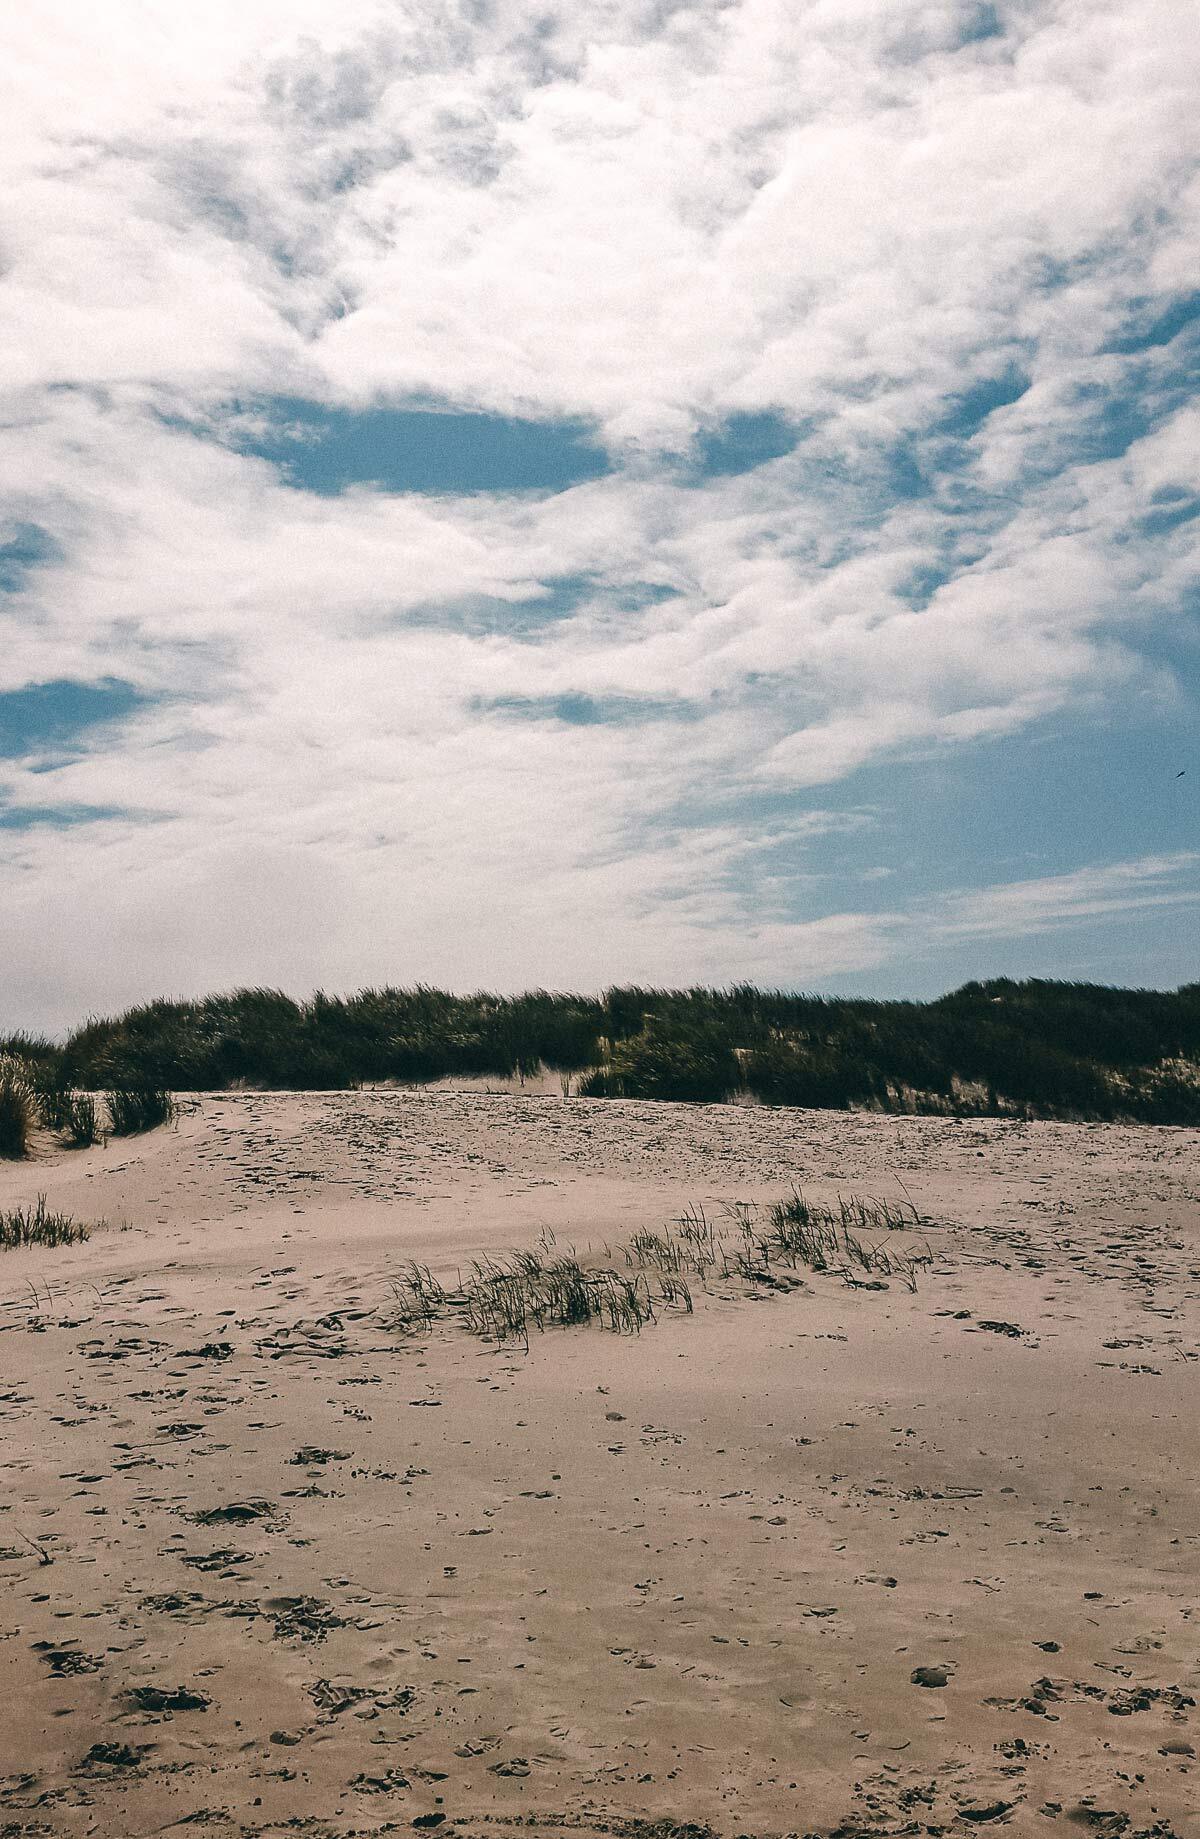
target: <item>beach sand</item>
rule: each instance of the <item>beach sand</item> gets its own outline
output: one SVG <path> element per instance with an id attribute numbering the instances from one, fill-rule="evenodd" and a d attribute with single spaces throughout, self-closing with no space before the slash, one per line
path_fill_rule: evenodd
<path id="1" fill-rule="evenodd" d="M 0 1254 L 0 1835 L 363 1835 L 433 1829 L 480 1838 L 523 1824 L 542 1833 L 968 1833 L 1199 1834 L 1200 1544 L 1195 1451 L 1200 1343 L 1200 1132 L 571 1100 L 437 1090 L 202 1096 L 170 1130 L 0 1167 L 0 1208 L 36 1198 L 97 1224 L 86 1245 Z M 911 1196 L 933 1259 L 916 1288 L 854 1289 L 830 1272 L 783 1291 L 717 1276 L 636 1336 L 561 1328 L 497 1349 L 449 1322 L 408 1335 L 396 1324 L 393 1284 L 413 1257 L 450 1282 L 472 1257 L 540 1243 L 621 1267 L 628 1237 L 698 1206 L 735 1237 L 734 1202 L 772 1203 L 799 1185 L 810 1197 Z"/>

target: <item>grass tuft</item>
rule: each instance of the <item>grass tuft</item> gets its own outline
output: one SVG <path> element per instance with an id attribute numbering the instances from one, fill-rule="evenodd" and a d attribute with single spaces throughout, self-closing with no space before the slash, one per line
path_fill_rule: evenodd
<path id="1" fill-rule="evenodd" d="M 800 1262 L 815 1272 L 836 1271 L 852 1286 L 883 1285 L 889 1278 L 897 1278 L 915 1293 L 919 1271 L 932 1267 L 932 1254 L 926 1244 L 920 1251 L 894 1244 L 870 1243 L 865 1233 L 891 1234 L 920 1227 L 924 1222 L 911 1201 L 868 1200 L 854 1196 L 839 1199 L 836 1207 L 810 1203 L 799 1190 L 771 1209 L 765 1234 L 744 1226 L 747 1257 L 751 1247 L 761 1269 L 768 1269 L 772 1260 L 787 1262 L 793 1269 Z"/>
<path id="2" fill-rule="evenodd" d="M 546 1257 L 536 1250 L 523 1250 L 502 1259 L 489 1257 L 474 1261 L 467 1276 L 449 1291 L 425 1267 L 412 1263 L 392 1287 L 397 1309 L 392 1323 L 404 1332 L 429 1330 L 437 1320 L 454 1319 L 470 1333 L 497 1343 L 517 1341 L 528 1347 L 531 1333 L 553 1328 L 595 1324 L 612 1333 L 636 1333 L 664 1309 L 691 1313 L 692 1299 L 685 1279 L 672 1275 L 653 1286 L 642 1272 L 630 1276 L 612 1269 L 588 1269 L 572 1256 Z"/>
<path id="3" fill-rule="evenodd" d="M 517 1341 L 529 1348 L 531 1332 L 593 1324 L 613 1333 L 636 1333 L 665 1312 L 694 1313 L 691 1278 L 707 1287 L 710 1276 L 739 1280 L 758 1291 L 795 1289 L 798 1280 L 786 1274 L 801 1264 L 814 1273 L 830 1273 L 854 1288 L 884 1290 L 896 1279 L 915 1293 L 920 1273 L 933 1267 L 933 1255 L 927 1243 L 917 1246 L 896 1236 L 927 1224 L 911 1201 L 840 1197 L 834 1206 L 811 1203 L 798 1191 L 763 1215 L 754 1203 L 738 1202 L 728 1208 L 728 1226 L 719 1226 L 694 1206 L 659 1230 L 636 1231 L 623 1249 L 625 1272 L 609 1265 L 591 1269 L 573 1255 L 549 1254 L 554 1234 L 543 1234 L 541 1249 L 517 1250 L 502 1258 L 487 1256 L 473 1261 L 467 1275 L 448 1288 L 424 1265 L 413 1262 L 391 1284 L 395 1307 L 390 1326 L 404 1333 L 425 1332 L 447 1321 L 497 1345 Z M 867 1234 L 884 1235 L 874 1243 Z"/>
<path id="4" fill-rule="evenodd" d="M 36 1117 L 33 1088 L 26 1068 L 18 1059 L 6 1057 L 0 1060 L 0 1158 L 21 1159 L 29 1154 L 29 1141 Z"/>
<path id="5" fill-rule="evenodd" d="M 139 1134 L 174 1121 L 178 1114 L 175 1102 L 168 1091 L 156 1088 L 132 1088 L 118 1087 L 107 1091 L 106 1096 L 112 1134 L 118 1136 Z"/>
<path id="6" fill-rule="evenodd" d="M 764 1220 L 753 1203 L 737 1202 L 728 1207 L 730 1235 L 707 1218 L 702 1208 L 691 1208 L 660 1232 L 645 1230 L 634 1233 L 624 1254 L 629 1265 L 661 1271 L 664 1283 L 674 1274 L 689 1273 L 706 1285 L 710 1273 L 736 1277 L 753 1286 L 779 1287 L 778 1270 L 803 1265 L 813 1273 L 834 1273 L 856 1287 L 882 1287 L 895 1278 L 915 1292 L 919 1273 L 933 1264 L 927 1243 L 917 1250 L 891 1236 L 916 1230 L 927 1224 L 910 1200 L 873 1200 L 852 1195 L 839 1198 L 834 1207 L 810 1202 L 798 1191 L 772 1208 Z M 871 1243 L 866 1234 L 885 1234 L 891 1243 Z"/>
<path id="7" fill-rule="evenodd" d="M 69 1145 L 76 1148 L 89 1146 L 101 1140 L 103 1133 L 95 1100 L 90 1092 L 76 1091 L 55 1082 L 38 1084 L 34 1095 L 37 1112 L 44 1127 L 67 1138 Z"/>
<path id="8" fill-rule="evenodd" d="M 49 1212 L 45 1195 L 40 1193 L 35 1206 L 0 1212 L 0 1249 L 13 1249 L 37 1245 L 55 1247 L 80 1243 L 89 1237 L 90 1228 L 65 1214 Z"/>
<path id="9" fill-rule="evenodd" d="M 104 1135 L 94 1096 L 88 1092 L 74 1092 L 69 1095 L 65 1113 L 64 1128 L 73 1147 L 86 1147 L 102 1141 Z"/>

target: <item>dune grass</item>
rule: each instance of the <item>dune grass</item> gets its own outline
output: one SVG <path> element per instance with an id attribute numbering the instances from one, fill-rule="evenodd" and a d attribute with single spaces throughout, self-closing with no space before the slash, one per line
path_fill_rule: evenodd
<path id="1" fill-rule="evenodd" d="M 36 1119 L 34 1093 L 27 1070 L 21 1062 L 13 1058 L 0 1059 L 0 1158 L 21 1159 L 28 1155 L 30 1138 Z"/>
<path id="2" fill-rule="evenodd" d="M 109 1114 L 111 1134 L 118 1136 L 141 1134 L 158 1127 L 172 1123 L 177 1116 L 177 1107 L 170 1093 L 163 1089 L 142 1087 L 134 1088 L 118 1087 L 106 1091 L 105 1098 Z"/>
<path id="3" fill-rule="evenodd" d="M 747 1256 L 753 1255 L 768 1270 L 773 1260 L 786 1262 L 794 1268 L 800 1262 L 815 1272 L 834 1270 L 851 1286 L 884 1283 L 893 1277 L 900 1280 L 915 1293 L 919 1272 L 932 1266 L 932 1257 L 927 1244 L 919 1251 L 887 1242 L 885 1237 L 923 1224 L 911 1202 L 866 1201 L 858 1197 L 840 1198 L 836 1207 L 810 1204 L 798 1190 L 770 1210 L 765 1232 L 747 1231 Z M 871 1244 L 865 1233 L 884 1233 L 885 1239 Z"/>
<path id="4" fill-rule="evenodd" d="M 101 1141 L 104 1133 L 94 1095 L 85 1091 L 76 1091 L 55 1082 L 38 1086 L 35 1090 L 35 1102 L 39 1118 L 45 1128 L 64 1137 L 71 1147 L 86 1147 Z"/>
<path id="5" fill-rule="evenodd" d="M 61 1048 L 16 1036 L 0 1046 L 69 1088 L 166 1091 L 221 1089 L 240 1082 L 276 1089 L 344 1088 L 372 1081 L 424 1082 L 444 1076 L 524 1076 L 544 1068 L 557 1073 L 566 1096 L 712 1102 L 746 1094 L 771 1105 L 929 1114 L 1102 1119 L 1200 1125 L 1200 983 L 1169 992 L 1040 980 L 972 982 L 929 1003 L 831 998 L 751 987 L 664 989 L 619 985 L 593 997 L 537 990 L 514 996 L 389 987 L 298 1001 L 275 989 L 243 989 L 194 1001 L 155 1001 L 79 1027 Z"/>
<path id="6" fill-rule="evenodd" d="M 793 1271 L 800 1265 L 817 1274 L 832 1273 L 853 1287 L 884 1287 L 894 1278 L 915 1292 L 919 1273 L 932 1267 L 932 1257 L 926 1241 L 918 1249 L 896 1237 L 928 1225 L 911 1202 L 843 1195 L 832 1205 L 808 1201 L 799 1190 L 764 1213 L 754 1204 L 742 1202 L 730 1209 L 730 1232 L 721 1231 L 700 1209 L 692 1208 L 660 1232 L 645 1231 L 633 1234 L 625 1254 L 627 1262 L 669 1273 L 689 1273 L 706 1281 L 710 1273 L 737 1277 L 754 1286 L 773 1282 L 781 1266 Z M 872 1243 L 871 1234 L 883 1236 Z"/>
<path id="7" fill-rule="evenodd" d="M 38 1126 L 66 1140 L 71 1148 L 85 1147 L 103 1141 L 107 1135 L 124 1136 L 139 1134 L 174 1122 L 179 1109 L 171 1093 L 164 1088 L 141 1085 L 115 1085 L 104 1094 L 108 1125 L 92 1091 L 74 1087 L 65 1076 L 65 1063 L 48 1044 L 33 1043 L 39 1050 L 29 1059 L 9 1049 L 23 1041 L 25 1037 L 11 1037 L 0 1045 L 0 1158 L 19 1159 L 29 1156 L 33 1132 Z"/>
<path id="8" fill-rule="evenodd" d="M 52 1132 L 62 1132 L 66 1130 L 68 1113 L 72 1094 L 69 1089 L 60 1085 L 56 1079 L 34 1081 L 33 1095 L 36 1112 L 41 1125 Z"/>
<path id="9" fill-rule="evenodd" d="M 831 1206 L 813 1204 L 797 1192 L 764 1213 L 752 1203 L 735 1203 L 724 1227 L 710 1219 L 701 1207 L 691 1207 L 660 1229 L 636 1231 L 624 1247 L 605 1249 L 605 1262 L 591 1267 L 574 1254 L 551 1253 L 552 1233 L 539 1249 L 515 1250 L 506 1256 L 478 1258 L 448 1286 L 425 1265 L 412 1261 L 392 1281 L 391 1327 L 404 1334 L 428 1332 L 444 1322 L 498 1345 L 516 1342 L 529 1348 L 531 1332 L 592 1325 L 614 1333 L 636 1333 L 665 1313 L 694 1314 L 693 1282 L 740 1282 L 753 1289 L 794 1287 L 779 1274 L 802 1265 L 815 1274 L 830 1274 L 855 1288 L 886 1289 L 894 1279 L 915 1293 L 920 1273 L 932 1269 L 933 1257 L 927 1243 L 917 1247 L 899 1237 L 927 1224 L 911 1203 L 847 1196 Z"/>
<path id="10" fill-rule="evenodd" d="M 34 1205 L 0 1212 L 0 1249 L 14 1249 L 32 1246 L 57 1247 L 79 1243 L 89 1238 L 90 1228 L 65 1214 L 49 1211 L 45 1194 L 40 1194 Z"/>
<path id="11" fill-rule="evenodd" d="M 91 1093 L 82 1091 L 69 1093 L 62 1127 L 72 1147 L 80 1148 L 89 1146 L 101 1141 L 104 1135 L 94 1097 Z"/>
<path id="12" fill-rule="evenodd" d="M 692 1310 L 692 1298 L 686 1283 L 673 1278 L 652 1285 L 643 1274 L 631 1276 L 608 1268 L 589 1270 L 571 1255 L 547 1257 L 535 1250 L 515 1251 L 506 1258 L 477 1259 L 451 1289 L 444 1286 L 426 1267 L 412 1262 L 392 1286 L 396 1307 L 392 1325 L 402 1331 L 427 1330 L 440 1320 L 450 1320 L 483 1339 L 500 1343 L 518 1341 L 528 1347 L 531 1332 L 595 1323 L 613 1333 L 636 1333 L 662 1310 Z"/>

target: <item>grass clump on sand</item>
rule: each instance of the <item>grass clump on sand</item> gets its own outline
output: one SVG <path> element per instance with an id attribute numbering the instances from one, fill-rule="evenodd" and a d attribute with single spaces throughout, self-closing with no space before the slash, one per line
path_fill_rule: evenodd
<path id="1" fill-rule="evenodd" d="M 801 1264 L 814 1273 L 838 1275 L 850 1287 L 885 1289 L 893 1278 L 915 1293 L 920 1271 L 931 1268 L 933 1259 L 927 1243 L 916 1248 L 891 1236 L 921 1228 L 927 1223 L 910 1202 L 840 1197 L 835 1205 L 809 1202 L 799 1191 L 771 1208 L 764 1218 L 755 1204 L 738 1203 L 731 1209 L 732 1239 L 710 1222 L 702 1209 L 691 1209 L 661 1232 L 635 1232 L 626 1250 L 627 1263 L 672 1274 L 687 1272 L 706 1282 L 709 1274 L 739 1278 L 752 1286 L 783 1287 L 779 1274 L 783 1266 L 793 1271 Z M 882 1234 L 885 1238 L 872 1242 L 868 1234 Z"/>
<path id="2" fill-rule="evenodd" d="M 75 1091 L 56 1082 L 38 1084 L 35 1093 L 35 1100 L 40 1121 L 46 1129 L 66 1137 L 70 1147 L 86 1147 L 102 1141 L 104 1134 L 94 1096 L 87 1091 Z"/>
<path id="3" fill-rule="evenodd" d="M 798 1191 L 763 1215 L 755 1204 L 737 1203 L 729 1209 L 728 1230 L 711 1221 L 702 1208 L 691 1208 L 660 1230 L 638 1230 L 623 1249 L 625 1271 L 614 1268 L 613 1248 L 606 1248 L 607 1264 L 591 1269 L 575 1256 L 528 1249 L 473 1261 L 467 1275 L 448 1287 L 425 1265 L 411 1262 L 391 1286 L 395 1306 L 390 1325 L 404 1333 L 429 1330 L 444 1321 L 497 1344 L 530 1341 L 530 1331 L 594 1324 L 612 1333 L 636 1333 L 664 1313 L 694 1313 L 691 1279 L 708 1288 L 709 1278 L 739 1281 L 756 1291 L 795 1289 L 799 1280 L 784 1273 L 803 1263 L 813 1273 L 829 1273 L 854 1288 L 886 1290 L 894 1278 L 915 1293 L 919 1274 L 934 1264 L 928 1244 L 916 1247 L 897 1237 L 927 1224 L 911 1202 L 840 1197 L 834 1206 L 810 1203 Z"/>
<path id="4" fill-rule="evenodd" d="M 6 1057 L 0 1060 L 0 1157 L 19 1160 L 28 1154 L 30 1137 L 36 1117 L 33 1089 L 25 1066 L 18 1059 Z"/>
<path id="5" fill-rule="evenodd" d="M 92 1094 L 87 1092 L 72 1092 L 68 1096 L 63 1127 L 73 1147 L 87 1147 L 102 1140 L 103 1133 L 95 1100 Z"/>
<path id="6" fill-rule="evenodd" d="M 69 1215 L 48 1211 L 45 1194 L 40 1194 L 34 1206 L 0 1212 L 0 1249 L 13 1249 L 35 1245 L 55 1247 L 80 1243 L 89 1237 L 90 1227 L 74 1221 Z"/>
<path id="7" fill-rule="evenodd" d="M 110 1090 L 105 1094 L 112 1134 L 118 1136 L 140 1134 L 174 1121 L 178 1113 L 174 1099 L 168 1091 L 157 1088 L 129 1088 L 119 1087 Z"/>
<path id="8" fill-rule="evenodd" d="M 917 1251 L 882 1242 L 871 1243 L 864 1235 L 869 1232 L 895 1233 L 919 1226 L 923 1222 L 910 1202 L 866 1201 L 853 1196 L 839 1200 L 836 1208 L 809 1203 L 799 1191 L 771 1208 L 765 1233 L 746 1227 L 744 1252 L 747 1274 L 769 1270 L 772 1260 L 803 1264 L 815 1272 L 834 1270 L 852 1287 L 885 1287 L 888 1278 L 898 1278 L 915 1293 L 919 1271 L 933 1265 L 928 1245 Z"/>
<path id="9" fill-rule="evenodd" d="M 531 1326 L 540 1331 L 553 1326 L 572 1326 L 596 1322 L 613 1333 L 635 1333 L 656 1316 L 656 1307 L 692 1308 L 691 1299 L 684 1285 L 680 1293 L 669 1296 L 660 1288 L 657 1297 L 643 1276 L 628 1277 L 610 1269 L 587 1271 L 574 1257 L 557 1257 L 544 1261 L 536 1252 L 520 1252 L 506 1262 L 489 1259 L 475 1264 L 464 1290 L 464 1319 L 470 1331 L 490 1340 L 522 1339 L 527 1343 Z"/>
<path id="10" fill-rule="evenodd" d="M 14 1159 L 28 1156 L 35 1126 L 66 1139 L 69 1147 L 84 1147 L 104 1141 L 106 1135 L 131 1136 L 174 1122 L 179 1109 L 170 1091 L 161 1086 L 136 1081 L 114 1082 L 106 1093 L 107 1131 L 93 1091 L 77 1088 L 70 1077 L 70 1066 L 62 1051 L 25 1035 L 0 1039 L 0 1157 Z"/>
<path id="11" fill-rule="evenodd" d="M 528 1347 L 530 1331 L 595 1323 L 613 1333 L 636 1333 L 662 1310 L 692 1311 L 692 1298 L 686 1282 L 672 1274 L 654 1285 L 641 1273 L 629 1276 L 609 1268 L 588 1270 L 573 1256 L 544 1257 L 536 1251 L 517 1251 L 505 1259 L 488 1258 L 474 1261 L 465 1280 L 448 1290 L 423 1266 L 413 1263 L 392 1286 L 397 1308 L 393 1324 L 403 1330 L 428 1329 L 441 1319 L 455 1320 L 470 1333 L 494 1342 L 521 1341 Z"/>
<path id="12" fill-rule="evenodd" d="M 43 1127 L 54 1132 L 63 1132 L 67 1131 L 70 1106 L 73 1095 L 69 1088 L 63 1086 L 53 1077 L 43 1078 L 33 1083 L 33 1096 L 38 1118 Z"/>

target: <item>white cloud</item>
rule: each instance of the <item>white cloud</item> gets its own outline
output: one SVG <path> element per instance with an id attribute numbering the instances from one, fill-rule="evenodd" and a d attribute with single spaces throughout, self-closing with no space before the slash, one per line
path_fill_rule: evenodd
<path id="1" fill-rule="evenodd" d="M 1085 868 L 1072 873 L 995 886 L 972 893 L 949 896 L 938 907 L 934 924 L 938 934 L 959 938 L 991 936 L 1020 937 L 1078 925 L 1098 917 L 1135 914 L 1157 907 L 1200 904 L 1200 852 L 1180 852 L 1169 856 L 1155 856 Z"/>
<path id="2" fill-rule="evenodd" d="M 164 699 L 54 771 L 0 771 L 0 790 L 21 807 L 119 806 L 139 819 L 0 835 L 17 897 L 3 1008 L 62 1019 L 92 1001 L 257 976 L 303 984 L 416 974 L 466 981 L 746 974 L 793 981 L 868 970 L 906 950 L 906 922 L 825 911 L 804 865 L 829 826 L 805 825 L 809 794 L 873 763 L 994 743 L 1050 718 L 1177 701 L 1181 685 L 1153 635 L 1170 628 L 1198 577 L 1190 529 L 1146 529 L 1147 510 L 1198 489 L 1195 407 L 1185 400 L 1177 349 L 1128 350 L 1118 335 L 1190 287 L 1200 212 L 1194 97 L 1199 59 L 1170 0 L 1057 0 L 1000 5 L 1003 34 L 974 38 L 982 10 L 967 0 L 740 0 L 676 8 L 648 2 L 337 7 L 327 0 L 248 0 L 196 9 L 118 1 L 93 18 L 62 4 L 12 14 L 0 45 L 22 93 L 3 126 L 0 491 L 8 514 L 50 528 L 65 556 L 1 608 L 0 690 L 60 678 L 121 677 Z M 273 468 L 218 443 L 240 404 L 275 392 L 357 405 L 404 397 L 598 423 L 619 469 L 550 499 L 315 496 L 288 490 Z M 795 418 L 798 452 L 748 476 L 695 484 L 673 461 L 730 412 L 766 408 Z M 590 579 L 571 616 L 509 632 L 429 620 L 431 605 L 537 599 L 555 579 Z M 579 728 L 488 711 L 497 699 L 618 698 L 628 719 Z M 1011 369 L 1029 379 L 1025 395 L 956 435 L 964 394 Z M 88 889 L 85 945 L 52 923 L 65 884 Z M 785 890 L 767 868 L 780 797 L 794 798 Z M 1138 437 L 1121 453 L 1094 438 L 1114 400 Z M 972 906 L 950 903 L 937 923 L 965 939 Z M 639 698 L 689 715 L 629 720 Z M 634 583 L 672 591 L 630 605 Z M 680 829 L 688 804 L 719 815 Z"/>

